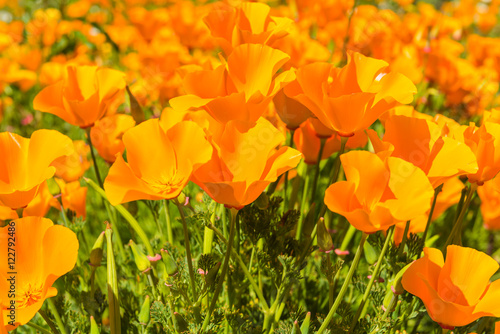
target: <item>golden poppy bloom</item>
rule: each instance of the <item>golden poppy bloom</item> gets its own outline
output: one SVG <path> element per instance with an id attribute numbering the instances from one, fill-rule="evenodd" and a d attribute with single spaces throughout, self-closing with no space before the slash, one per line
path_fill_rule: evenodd
<path id="1" fill-rule="evenodd" d="M 221 65 L 213 70 L 206 70 L 188 73 L 184 76 L 183 83 L 185 89 L 188 94 L 171 99 L 170 103 L 173 108 L 179 110 L 185 110 L 202 107 L 221 123 L 226 123 L 232 120 L 239 120 L 249 122 L 256 122 L 262 115 L 276 93 L 287 83 L 295 79 L 292 71 L 284 71 L 275 77 L 275 74 L 289 58 L 285 53 L 265 45 L 255 44 L 244 44 L 235 48 L 227 60 L 227 64 Z"/>
<path id="2" fill-rule="evenodd" d="M 54 130 L 38 130 L 33 133 L 30 139 L 25 138 L 13 133 L 7 132 L 0 133 L 0 155 L 2 158 L 0 161 L 0 200 L 5 205 L 12 209 L 16 209 L 25 207 L 31 202 L 38 192 L 39 186 L 47 179 L 52 177 L 56 170 L 52 165 L 57 158 L 70 155 L 73 151 L 73 144 L 69 138 L 62 134 Z"/>
<path id="3" fill-rule="evenodd" d="M 499 264 L 491 257 L 474 249 L 450 244 L 447 248 L 446 260 L 443 259 L 443 255 L 440 250 L 432 248 L 424 248 L 424 256 L 413 263 L 405 272 L 402 279 L 402 284 L 405 290 L 421 299 L 425 305 L 429 316 L 443 328 L 452 329 L 457 326 L 465 326 L 481 317 L 487 316 L 500 317 L 500 305 L 498 301 L 498 295 L 500 291 L 500 280 L 491 283 L 490 278 L 499 269 Z"/>
<path id="4" fill-rule="evenodd" d="M 359 53 L 353 52 L 348 54 L 348 64 L 342 68 L 336 68 L 332 64 L 319 62 L 307 65 L 298 69 L 296 73 L 298 85 L 290 85 L 285 87 L 285 93 L 289 96 L 294 98 L 304 105 L 327 127 L 338 132 L 342 136 L 351 136 L 355 131 L 367 129 L 384 112 L 400 103 L 406 104 L 412 102 L 413 96 L 417 91 L 413 83 L 407 78 L 401 74 L 390 71 L 386 62 L 381 60 L 366 57 Z"/>
<path id="5" fill-rule="evenodd" d="M 55 180 L 59 187 L 61 192 L 61 199 L 64 209 L 68 209 L 75 212 L 76 217 L 81 217 L 85 219 L 86 215 L 86 203 L 87 187 L 81 187 L 79 181 L 77 181 L 66 183 L 64 180 L 55 178 Z M 57 203 L 57 208 L 61 209 L 59 203 Z"/>
<path id="6" fill-rule="evenodd" d="M 122 137 L 124 133 L 135 125 L 135 121 L 132 116 L 123 114 L 114 114 L 116 115 L 107 116 L 96 122 L 94 127 L 92 127 L 90 134 L 92 143 L 102 158 L 109 163 L 113 163 L 116 159 L 116 154 L 123 153 L 125 147 L 122 141 Z"/>
<path id="7" fill-rule="evenodd" d="M 129 130 L 124 134 L 123 139 L 127 154 L 127 163 L 119 153 L 115 162 L 111 167 L 104 183 L 104 188 L 110 203 L 114 205 L 140 199 L 148 199 L 153 200 L 176 198 L 188 182 L 192 173 L 199 165 L 208 161 L 212 153 L 212 147 L 206 139 L 203 131 L 195 122 L 187 121 L 180 122 L 171 127 L 164 127 L 157 118 L 144 122 Z"/>
<path id="8" fill-rule="evenodd" d="M 220 1 L 209 14 L 203 19 L 213 35 L 217 40 L 224 51 L 228 55 L 232 52 L 233 48 L 245 43 L 262 44 L 272 46 L 274 42 L 287 35 L 290 27 L 293 23 L 291 19 L 284 17 L 278 17 L 270 16 L 270 7 L 264 3 L 246 2 L 241 2 L 237 8 L 225 5 L 225 7 Z"/>
<path id="9" fill-rule="evenodd" d="M 214 148 L 211 160 L 196 170 L 192 176 L 192 181 L 199 185 L 204 191 L 216 201 L 228 207 L 240 209 L 256 200 L 269 184 L 276 180 L 278 176 L 297 166 L 302 156 L 298 151 L 287 146 L 276 149 L 285 139 L 282 133 L 262 117 L 252 128 L 241 122 L 234 121 L 227 123 L 223 132 L 220 137 L 212 141 Z"/>
<path id="10" fill-rule="evenodd" d="M 436 122 L 424 119 L 399 115 L 392 115 L 387 118 L 385 124 L 385 133 L 382 142 L 373 130 L 368 130 L 368 134 L 376 153 L 380 155 L 397 157 L 405 160 L 420 168 L 425 172 L 434 188 L 453 177 L 470 173 L 474 173 L 478 170 L 476 158 L 471 149 L 462 141 L 443 135 L 448 129 L 444 124 L 440 125 Z"/>
<path id="11" fill-rule="evenodd" d="M 276 112 L 282 121 L 286 124 L 287 128 L 291 130 L 295 130 L 299 128 L 301 124 L 305 122 L 312 115 L 308 108 L 299 102 L 294 99 L 287 96 L 282 88 L 275 96 L 273 100 Z"/>
<path id="12" fill-rule="evenodd" d="M 40 217 L 27 217 L 15 220 L 0 229 L 0 246 L 2 250 L 0 257 L 0 270 L 2 278 L 0 284 L 0 297 L 3 302 L 3 320 L 8 330 L 12 330 L 30 321 L 42 306 L 44 300 L 57 295 L 57 289 L 51 286 L 57 279 L 73 269 L 77 259 L 79 244 L 75 233 L 68 228 L 58 225 L 54 225 L 51 220 Z M 8 274 L 13 271 L 9 266 L 8 255 L 9 242 L 15 238 L 15 251 L 16 255 L 15 270 L 16 274 Z M 8 309 L 11 300 L 15 300 L 15 320 L 8 317 L 10 313 Z M 9 297 L 9 293 L 12 276 L 15 281 L 15 298 Z"/>
<path id="13" fill-rule="evenodd" d="M 491 230 L 500 230 L 500 192 L 497 190 L 498 188 L 497 184 L 500 179 L 497 176 L 495 179 L 485 182 L 482 186 L 477 188 L 477 193 L 481 200 L 481 204 L 480 208 L 484 223 L 484 228 Z"/>
<path id="14" fill-rule="evenodd" d="M 74 151 L 71 155 L 67 156 L 61 157 L 55 160 L 52 165 L 56 167 L 56 171 L 55 175 L 60 178 L 64 179 L 66 182 L 70 182 L 78 180 L 84 175 L 85 171 L 89 168 L 91 164 L 88 158 L 90 151 L 90 147 L 85 141 L 81 140 L 76 140 L 72 142 L 74 146 Z"/>
<path id="15" fill-rule="evenodd" d="M 40 111 L 53 114 L 61 118 L 70 124 L 85 128 L 93 126 L 95 122 L 105 116 L 109 110 L 111 105 L 121 98 L 126 85 L 125 80 L 125 74 L 115 70 L 93 66 L 68 66 L 64 79 L 43 89 L 34 99 L 33 104 L 33 108 Z"/>
<path id="16" fill-rule="evenodd" d="M 434 192 L 432 187 L 423 171 L 405 160 L 399 158 L 389 157 L 385 161 L 375 154 L 365 151 L 351 151 L 340 157 L 345 173 L 347 181 L 343 181 L 332 184 L 326 191 L 324 202 L 330 210 L 343 216 L 356 228 L 366 233 L 373 233 L 380 230 L 384 230 L 399 222 L 405 222 L 426 213 L 430 208 Z"/>

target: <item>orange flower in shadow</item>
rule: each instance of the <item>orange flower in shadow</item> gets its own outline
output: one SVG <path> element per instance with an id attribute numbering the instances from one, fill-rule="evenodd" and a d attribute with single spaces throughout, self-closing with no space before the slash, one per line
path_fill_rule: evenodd
<path id="1" fill-rule="evenodd" d="M 123 133 L 134 126 L 135 126 L 135 122 L 132 116 L 121 114 L 114 114 L 116 115 L 107 116 L 96 122 L 90 133 L 92 143 L 102 158 L 109 163 L 113 163 L 116 159 L 116 154 L 123 153 L 125 147 L 122 140 Z"/>
<path id="2" fill-rule="evenodd" d="M 195 122 L 187 121 L 180 122 L 169 128 L 161 125 L 158 119 L 152 119 L 144 122 L 129 130 L 124 134 L 123 139 L 127 155 L 127 163 L 119 153 L 115 162 L 111 167 L 104 183 L 104 187 L 109 200 L 114 205 L 140 199 L 148 199 L 153 200 L 176 198 L 188 182 L 192 173 L 199 165 L 208 161 L 212 153 L 212 148 L 206 139 L 203 131 Z"/>
<path id="3" fill-rule="evenodd" d="M 0 155 L 2 158 L 0 161 L 0 200 L 5 205 L 13 209 L 24 208 L 31 202 L 38 192 L 39 186 L 47 179 L 52 177 L 56 170 L 52 165 L 57 158 L 70 155 L 73 151 L 73 144 L 69 138 L 54 130 L 38 130 L 33 133 L 30 139 L 25 138 L 13 133 L 7 132 L 0 133 Z"/>
<path id="4" fill-rule="evenodd" d="M 9 331 L 27 323 L 32 319 L 42 306 L 45 299 L 52 297 L 57 294 L 57 289 L 51 286 L 57 279 L 72 270 L 77 259 L 79 244 L 75 233 L 68 228 L 58 225 L 54 225 L 51 220 L 40 217 L 27 217 L 12 221 L 9 225 L 0 229 L 0 245 L 2 249 L 0 269 L 1 280 L 0 285 L 0 297 L 3 301 L 3 321 Z M 13 270 L 9 267 L 8 254 L 8 247 L 15 249 L 16 258 L 15 269 L 16 274 L 10 274 Z M 7 307 L 11 300 L 15 300 L 15 320 L 8 317 L 10 313 Z M 12 277 L 14 277 L 16 287 L 14 299 L 9 292 Z M 14 239 L 15 246 L 8 245 Z"/>
<path id="5" fill-rule="evenodd" d="M 490 278 L 499 268 L 498 263 L 491 257 L 474 249 L 450 244 L 447 248 L 446 262 L 443 258 L 443 255 L 440 250 L 432 248 L 424 248 L 424 257 L 417 260 L 403 273 L 402 284 L 405 290 L 421 299 L 425 305 L 429 316 L 443 328 L 452 329 L 457 326 L 465 326 L 481 317 L 487 316 L 500 317 L 500 306 L 498 299 L 500 292 L 500 279 L 490 283 Z"/>
<path id="6" fill-rule="evenodd" d="M 61 157 L 55 160 L 52 165 L 56 167 L 56 171 L 55 175 L 60 178 L 64 179 L 66 182 L 70 182 L 78 180 L 83 176 L 86 170 L 90 167 L 90 163 L 88 159 L 88 156 L 90 152 L 90 148 L 84 141 L 80 140 L 73 141 L 74 151 L 71 155 L 67 156 Z"/>
<path id="7" fill-rule="evenodd" d="M 340 157 L 345 173 L 347 181 L 343 181 L 332 184 L 326 191 L 324 201 L 330 210 L 343 216 L 356 228 L 366 233 L 373 233 L 380 230 L 384 230 L 397 223 L 410 220 L 423 214 L 430 209 L 434 191 L 425 174 L 418 168 L 403 159 L 389 157 L 385 161 L 375 154 L 364 151 L 351 151 Z"/>
<path id="8" fill-rule="evenodd" d="M 108 112 L 111 106 L 123 97 L 123 93 L 126 85 L 125 80 L 125 74 L 115 70 L 93 66 L 68 66 L 65 79 L 58 82 L 43 89 L 35 98 L 33 102 L 33 108 L 40 111 L 53 114 L 61 118 L 70 124 L 85 128 L 93 126 L 95 122 L 105 116 Z"/>
<path id="9" fill-rule="evenodd" d="M 79 181 L 77 181 L 66 183 L 64 180 L 55 178 L 55 180 L 60 188 L 62 204 L 64 209 L 69 210 L 75 212 L 76 217 L 86 218 L 86 203 L 87 187 L 81 187 Z M 58 209 L 61 209 L 58 202 Z"/>
<path id="10" fill-rule="evenodd" d="M 219 138 L 212 138 L 214 148 L 211 160 L 202 166 L 193 173 L 192 180 L 202 188 L 216 201 L 228 207 L 239 209 L 255 201 L 269 184 L 277 179 L 279 175 L 297 166 L 302 156 L 301 153 L 289 147 L 283 147 L 276 149 L 285 139 L 282 133 L 278 130 L 268 121 L 262 118 L 251 129 L 247 123 L 233 121 L 226 124 L 224 131 Z"/>
<path id="11" fill-rule="evenodd" d="M 212 70 L 206 70 L 188 73 L 184 76 L 183 84 L 188 95 L 177 97 L 170 100 L 170 104 L 174 109 L 181 110 L 194 109 L 203 107 L 216 119 L 223 124 L 233 120 L 238 120 L 250 122 L 256 122 L 263 114 L 274 96 L 285 84 L 294 79 L 293 71 L 285 71 L 276 76 L 274 75 L 289 58 L 286 54 L 265 45 L 255 44 L 244 44 L 235 48 L 228 58 L 227 63 Z"/>
<path id="12" fill-rule="evenodd" d="M 285 88 L 285 93 L 289 96 L 294 98 L 310 109 L 313 114 L 327 127 L 338 132 L 342 136 L 351 136 L 355 131 L 367 129 L 384 112 L 400 103 L 406 104 L 411 102 L 416 91 L 414 84 L 407 78 L 401 74 L 389 71 L 387 62 L 363 56 L 358 53 L 353 52 L 348 55 L 348 64 L 342 68 L 337 68 L 330 64 L 320 62 L 307 65 L 297 70 L 296 74 L 299 85 L 290 85 Z"/>

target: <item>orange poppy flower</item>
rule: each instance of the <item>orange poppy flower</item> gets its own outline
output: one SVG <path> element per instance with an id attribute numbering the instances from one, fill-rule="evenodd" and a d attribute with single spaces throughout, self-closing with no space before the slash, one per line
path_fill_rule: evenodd
<path id="1" fill-rule="evenodd" d="M 477 188 L 477 192 L 481 200 L 481 204 L 480 208 L 484 223 L 484 228 L 492 230 L 500 230 L 500 192 L 497 190 L 498 188 L 497 184 L 500 179 L 497 176 L 495 179 L 485 182 L 482 186 Z"/>
<path id="2" fill-rule="evenodd" d="M 256 200 L 269 184 L 277 179 L 279 175 L 297 166 L 302 156 L 300 152 L 289 147 L 283 147 L 276 149 L 285 139 L 282 133 L 278 130 L 268 121 L 262 118 L 257 121 L 254 127 L 249 128 L 248 124 L 233 121 L 227 123 L 223 132 L 220 137 L 212 140 L 214 148 L 211 160 L 196 170 L 192 176 L 192 181 L 199 185 L 210 196 L 216 201 L 228 207 L 240 209 Z"/>
<path id="3" fill-rule="evenodd" d="M 278 17 L 270 16 L 270 7 L 264 3 L 247 2 L 243 2 L 236 8 L 218 3 L 214 8 L 204 19 L 213 36 L 217 39 L 225 53 L 228 55 L 232 52 L 233 48 L 246 43 L 263 44 L 272 46 L 275 41 L 287 35 L 289 28 L 293 23 L 291 19 L 284 17 Z"/>
<path id="4" fill-rule="evenodd" d="M 303 123 L 294 133 L 294 144 L 299 151 L 304 155 L 304 162 L 308 164 L 316 164 L 321 144 L 321 136 L 316 131 L 310 119 Z M 341 141 L 339 136 L 335 134 L 327 138 L 323 150 L 321 160 L 325 159 L 329 157 L 334 153 L 339 151 L 341 146 Z M 351 149 L 365 146 L 367 142 L 367 137 L 365 133 L 360 131 L 355 133 L 355 135 L 349 138 L 345 146 Z"/>
<path id="5" fill-rule="evenodd" d="M 473 122 L 468 126 L 463 126 L 453 131 L 454 138 L 463 142 L 474 152 L 479 169 L 474 173 L 467 174 L 469 182 L 481 185 L 485 182 L 494 178 L 500 170 L 500 124 L 492 122 L 486 121 L 478 128 Z"/>
<path id="6" fill-rule="evenodd" d="M 123 134 L 129 129 L 136 125 L 132 115 L 116 114 L 115 115 L 107 116 L 96 122 L 90 133 L 92 143 L 97 150 L 100 156 L 106 161 L 110 163 L 114 162 L 116 159 L 116 154 L 123 153 L 125 147 L 122 141 Z"/>
<path id="7" fill-rule="evenodd" d="M 88 156 L 90 152 L 90 147 L 85 141 L 81 140 L 77 140 L 73 141 L 74 151 L 71 155 L 67 156 L 61 157 L 55 160 L 52 165 L 56 167 L 56 171 L 55 175 L 60 178 L 64 179 L 66 182 L 70 182 L 78 180 L 84 175 L 85 171 L 89 168 L 91 163 L 88 159 Z"/>
<path id="8" fill-rule="evenodd" d="M 86 203 L 87 187 L 81 187 L 79 181 L 77 181 L 66 183 L 63 179 L 55 179 L 60 189 L 61 193 L 61 198 L 64 209 L 74 211 L 77 217 L 86 218 Z M 58 204 L 58 210 L 60 207 Z"/>
<path id="9" fill-rule="evenodd" d="M 51 220 L 40 217 L 28 217 L 15 220 L 0 230 L 0 245 L 2 249 L 0 271 L 2 278 L 0 284 L 0 297 L 3 301 L 3 321 L 9 331 L 27 323 L 31 320 L 42 306 L 45 299 L 55 296 L 58 290 L 51 286 L 58 278 L 73 269 L 77 259 L 79 244 L 75 233 L 68 228 L 58 225 L 54 225 Z M 14 238 L 16 253 L 15 274 L 9 274 L 13 271 L 8 266 L 8 246 L 9 242 Z M 11 300 L 15 300 L 15 319 L 9 317 L 10 313 L 7 308 Z M 9 297 L 9 292 L 13 276 L 15 283 L 15 299 Z"/>
<path id="10" fill-rule="evenodd" d="M 122 97 L 126 85 L 123 73 L 115 70 L 93 66 L 67 66 L 65 79 L 58 82 L 43 89 L 35 98 L 33 102 L 33 108 L 40 111 L 53 114 L 61 118 L 70 124 L 85 128 L 93 126 L 95 122 L 103 117 L 109 110 L 111 105 Z"/>
<path id="11" fill-rule="evenodd" d="M 420 168 L 425 172 L 434 188 L 438 186 L 448 179 L 469 173 L 474 173 L 478 170 L 476 158 L 471 149 L 461 141 L 443 135 L 444 130 L 436 122 L 419 118 L 393 115 L 388 117 L 385 123 L 386 130 L 382 142 L 373 130 L 368 130 L 368 135 L 374 147 L 375 152 L 380 155 L 397 157 L 405 160 Z"/>
<path id="12" fill-rule="evenodd" d="M 114 205 L 140 199 L 149 199 L 154 200 L 176 198 L 188 182 L 192 173 L 199 165 L 208 161 L 212 153 L 212 147 L 205 138 L 204 132 L 195 122 L 183 121 L 176 124 L 170 128 L 162 126 L 157 118 L 144 122 L 126 132 L 122 138 L 127 151 L 127 163 L 120 154 L 111 168 L 104 183 L 104 187 L 109 200 Z"/>
<path id="13" fill-rule="evenodd" d="M 443 184 L 443 187 L 437 198 L 431 222 L 438 218 L 450 207 L 458 203 L 461 196 L 462 189 L 464 188 L 464 184 L 457 177 L 446 180 Z M 407 236 L 409 237 L 411 233 L 415 234 L 420 232 L 424 232 L 427 223 L 429 212 L 426 212 L 425 214 L 416 218 L 411 220 Z M 405 227 L 406 229 L 406 222 L 397 223 L 396 225 L 394 233 L 394 240 L 396 245 L 399 245 L 403 238 Z"/>
<path id="14" fill-rule="evenodd" d="M 287 128 L 291 130 L 295 130 L 312 115 L 308 108 L 299 102 L 287 96 L 282 88 L 275 96 L 273 100 L 276 112 L 282 121 L 286 124 Z"/>
<path id="15" fill-rule="evenodd" d="M 299 85 L 290 85 L 284 88 L 287 95 L 296 99 L 310 109 L 313 114 L 327 127 L 338 132 L 342 136 L 351 136 L 355 131 L 367 129 L 382 113 L 400 103 L 406 104 L 411 102 L 416 91 L 414 84 L 407 78 L 401 74 L 389 71 L 388 64 L 384 61 L 366 57 L 353 51 L 349 54 L 347 66 L 341 68 L 337 68 L 330 64 L 320 62 L 307 65 L 297 70 L 296 74 Z"/>
<path id="16" fill-rule="evenodd" d="M 187 73 L 182 82 L 188 95 L 177 97 L 170 100 L 171 107 L 178 110 L 186 110 L 192 108 L 204 108 L 216 119 L 223 124 L 233 120 L 240 120 L 250 122 L 256 122 L 265 111 L 275 94 L 287 83 L 294 79 L 293 71 L 284 71 L 275 77 L 275 74 L 290 57 L 286 54 L 265 45 L 255 44 L 244 44 L 235 48 L 227 60 L 227 64 L 220 66 L 213 70 L 202 71 Z"/>
<path id="17" fill-rule="evenodd" d="M 69 138 L 54 130 L 38 130 L 33 133 L 30 139 L 25 138 L 13 133 L 7 132 L 0 133 L 0 155 L 2 158 L 0 161 L 0 201 L 10 208 L 15 209 L 26 207 L 33 199 L 37 194 L 40 184 L 55 174 L 55 167 L 50 165 L 58 158 L 62 156 L 69 155 L 73 152 L 73 144 Z"/>
<path id="18" fill-rule="evenodd" d="M 399 158 L 389 157 L 385 161 L 375 154 L 365 151 L 351 151 L 341 156 L 341 160 L 347 180 L 332 184 L 326 191 L 324 202 L 330 210 L 343 216 L 356 228 L 366 233 L 373 233 L 380 230 L 384 230 L 397 223 L 413 219 L 427 212 L 430 208 L 434 192 L 432 187 L 423 171 L 405 160 Z"/>
<path id="19" fill-rule="evenodd" d="M 421 299 L 426 307 L 429 316 L 443 328 L 452 329 L 457 326 L 465 326 L 479 318 L 485 316 L 500 317 L 500 305 L 497 300 L 500 292 L 500 280 L 491 283 L 490 278 L 499 269 L 499 264 L 491 257 L 474 249 L 450 244 L 447 248 L 446 262 L 443 258 L 443 255 L 440 250 L 432 248 L 424 248 L 424 257 L 414 262 L 403 275 L 402 284 L 405 290 Z"/>

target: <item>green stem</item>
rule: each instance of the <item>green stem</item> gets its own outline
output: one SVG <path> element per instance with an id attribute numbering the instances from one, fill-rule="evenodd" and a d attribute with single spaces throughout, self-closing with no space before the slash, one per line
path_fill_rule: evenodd
<path id="1" fill-rule="evenodd" d="M 60 331 L 61 331 L 61 334 L 65 334 L 67 333 L 64 325 L 58 311 L 56 307 L 51 299 L 47 299 L 47 302 L 50 310 L 55 319 Z"/>
<path id="2" fill-rule="evenodd" d="M 334 315 L 344 296 L 347 291 L 355 271 L 357 267 L 360 260 L 363 249 L 364 244 L 369 234 L 363 233 L 360 243 L 358 246 L 353 262 L 350 267 L 349 271 L 345 280 L 338 295 L 337 296 L 333 306 L 330 310 L 323 323 L 316 334 L 322 334 L 328 326 Z"/>
<path id="3" fill-rule="evenodd" d="M 125 209 L 121 204 L 114 206 L 114 207 L 125 219 L 134 230 L 137 234 L 143 243 L 146 248 L 148 255 L 154 256 L 155 254 L 151 245 L 149 239 L 144 231 L 140 225 L 135 218 L 131 215 L 129 211 Z M 92 180 L 84 177 L 84 180 L 104 199 L 109 202 L 105 193 L 103 189 L 101 188 Z"/>
<path id="4" fill-rule="evenodd" d="M 346 250 L 356 231 L 357 231 L 355 227 L 349 224 L 349 227 L 345 235 L 341 245 L 339 249 L 343 251 Z"/>
<path id="5" fill-rule="evenodd" d="M 106 236 L 107 246 L 107 283 L 109 311 L 110 322 L 110 326 L 111 334 L 121 334 L 121 324 L 120 313 L 119 298 L 117 278 L 116 267 L 113 251 L 112 240 L 112 230 L 109 225 L 105 232 Z"/>
<path id="6" fill-rule="evenodd" d="M 171 244 L 173 244 L 173 233 L 170 215 L 169 204 L 167 200 L 163 200 L 163 206 L 165 213 L 166 222 L 167 226 L 167 241 Z"/>
<path id="7" fill-rule="evenodd" d="M 235 223 L 238 210 L 234 208 L 231 208 L 231 219 L 230 228 L 229 239 L 227 243 L 227 248 L 219 280 L 215 291 L 211 301 L 210 306 L 206 314 L 202 327 L 201 332 L 205 332 L 206 329 L 210 322 L 210 319 L 218 299 L 218 297 L 222 289 L 225 276 L 229 266 L 230 257 L 232 250 L 232 246 L 234 242 L 235 230 Z"/>
<path id="8" fill-rule="evenodd" d="M 321 160 L 326 142 L 326 138 L 321 138 L 320 141 L 320 148 L 318 154 L 317 161 L 315 166 L 315 170 L 311 195 L 311 202 L 314 202 L 317 186 L 319 178 L 320 170 L 320 166 Z"/>
<path id="9" fill-rule="evenodd" d="M 328 185 L 328 186 L 336 182 L 338 178 L 340 172 L 341 162 L 340 158 L 342 154 L 343 154 L 345 150 L 346 144 L 349 138 L 347 137 L 341 137 L 341 146 L 339 151 L 335 159 L 334 164 Z M 327 207 L 325 203 L 323 202 L 319 217 L 323 217 L 325 215 Z"/>
<path id="10" fill-rule="evenodd" d="M 394 233 L 394 225 L 388 231 L 385 242 L 378 259 L 374 270 L 372 274 L 371 273 L 371 278 L 367 286 L 361 302 L 353 319 L 350 328 L 350 333 L 353 331 L 357 323 L 359 317 L 370 295 L 371 291 L 374 281 L 378 278 L 385 254 L 392 240 L 392 237 Z"/>
<path id="11" fill-rule="evenodd" d="M 398 256 L 402 256 L 406 244 L 408 231 L 409 231 L 410 224 L 410 220 L 409 219 L 406 223 L 405 228 L 402 239 L 402 241 L 399 246 L 398 249 Z"/>
<path id="12" fill-rule="evenodd" d="M 51 329 L 54 334 L 59 334 L 59 332 L 56 327 L 54 323 L 53 323 L 45 312 L 46 311 L 44 311 L 40 309 L 38 312 L 40 314 L 47 324 Z"/>
<path id="13" fill-rule="evenodd" d="M 308 195 L 309 184 L 310 182 L 310 176 L 309 178 L 311 166 L 307 164 L 307 168 L 305 172 L 305 178 L 303 191 L 299 210 L 300 210 L 301 213 L 297 227 L 295 239 L 300 241 L 301 239 L 302 232 L 304 220 L 306 215 L 307 215 L 307 211 L 305 207 Z"/>
<path id="14" fill-rule="evenodd" d="M 287 195 L 288 183 L 288 175 L 289 171 L 287 171 L 285 172 L 284 181 L 284 199 L 283 203 L 284 207 L 284 211 L 285 213 L 288 209 L 288 199 Z M 291 148 L 293 148 L 294 140 L 294 136 L 295 130 L 290 130 L 290 137 L 288 145 Z"/>
<path id="15" fill-rule="evenodd" d="M 435 188 L 433 201 L 432 204 L 429 214 L 428 218 L 424 232 L 422 239 L 422 243 L 425 247 L 425 243 L 429 228 L 432 221 L 432 218 L 437 200 L 437 198 L 438 194 L 442 191 L 443 185 L 443 183 Z"/>
<path id="16" fill-rule="evenodd" d="M 249 281 L 256 293 L 262 304 L 263 309 L 266 311 L 270 308 L 269 307 L 258 284 L 254 280 L 250 272 L 246 267 L 245 263 L 236 251 L 233 248 L 231 254 L 238 263 L 244 274 Z M 209 224 L 209 228 L 213 230 L 220 240 L 227 245 L 228 244 L 227 240 L 217 228 L 213 224 Z"/>
<path id="17" fill-rule="evenodd" d="M 471 183 L 468 189 L 464 205 L 462 207 L 459 215 L 447 240 L 443 248 L 445 252 L 448 245 L 453 244 L 461 245 L 462 241 L 461 242 L 462 223 L 465 216 L 467 212 L 472 198 L 477 188 L 477 183 Z"/>
<path id="18" fill-rule="evenodd" d="M 27 323 L 28 326 L 33 328 L 42 333 L 47 334 L 53 334 L 52 332 L 34 323 L 28 322 L 30 323 Z"/>
<path id="19" fill-rule="evenodd" d="M 193 295 L 193 299 L 196 300 L 198 299 L 195 281 L 194 271 L 193 268 L 191 251 L 190 246 L 189 235 L 184 213 L 181 205 L 176 198 L 174 202 L 177 207 L 180 214 L 183 227 L 184 235 L 184 240 L 187 260 L 190 279 L 190 283 L 192 288 Z"/>
<path id="20" fill-rule="evenodd" d="M 100 173 L 97 163 L 97 160 L 95 154 L 94 149 L 91 138 L 90 131 L 91 128 L 90 127 L 86 129 L 87 137 L 87 141 L 90 147 L 91 156 L 93 161 L 94 167 L 95 172 L 98 183 L 102 189 L 103 187 L 103 182 Z"/>

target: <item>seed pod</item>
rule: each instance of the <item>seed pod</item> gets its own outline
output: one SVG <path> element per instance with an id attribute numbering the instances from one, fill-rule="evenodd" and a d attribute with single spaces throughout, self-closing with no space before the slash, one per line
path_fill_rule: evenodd
<path id="1" fill-rule="evenodd" d="M 300 329 L 302 334 L 308 334 L 309 329 L 310 325 L 311 312 L 308 312 L 302 324 Z"/>
<path id="2" fill-rule="evenodd" d="M 97 267 L 101 265 L 101 263 L 103 256 L 103 245 L 105 233 L 105 231 L 103 231 L 98 237 L 95 242 L 92 248 L 90 255 L 90 265 L 94 267 Z"/>
<path id="3" fill-rule="evenodd" d="M 99 328 L 93 316 L 91 316 L 90 319 L 91 325 L 90 334 L 100 334 Z"/>
<path id="4" fill-rule="evenodd" d="M 329 252 L 334 249 L 333 242 L 331 236 L 327 230 L 325 224 L 323 217 L 321 217 L 317 225 L 317 239 L 318 247 L 319 245 L 321 251 L 328 252 Z"/>
<path id="5" fill-rule="evenodd" d="M 178 273 L 178 269 L 176 263 L 172 258 L 168 252 L 168 251 L 161 249 L 161 254 L 163 262 L 165 266 L 165 270 L 168 276 L 174 276 Z"/>
<path id="6" fill-rule="evenodd" d="M 149 295 L 146 295 L 145 300 L 142 306 L 140 311 L 138 320 L 141 325 L 147 326 L 150 320 L 150 311 L 151 301 Z"/>
<path id="7" fill-rule="evenodd" d="M 133 241 L 134 240 L 130 240 L 129 244 L 131 247 L 134 258 L 134 260 L 140 272 L 145 272 L 151 268 L 151 264 L 149 260 L 145 254 L 141 251 Z"/>

